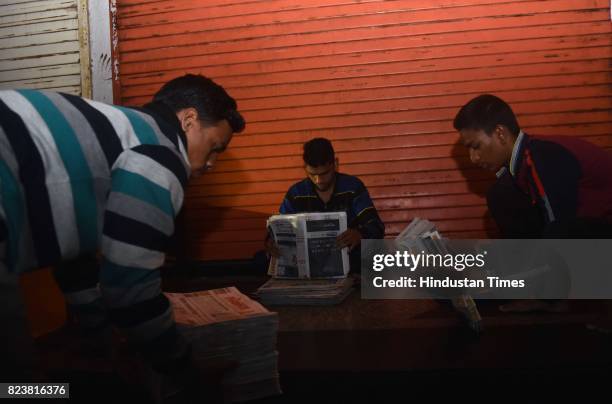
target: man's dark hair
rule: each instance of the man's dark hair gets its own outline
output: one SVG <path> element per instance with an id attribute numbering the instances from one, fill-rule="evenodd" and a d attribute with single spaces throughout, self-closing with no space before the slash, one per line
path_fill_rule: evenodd
<path id="1" fill-rule="evenodd" d="M 306 164 L 311 166 L 316 167 L 335 162 L 335 154 L 331 142 L 325 138 L 313 138 L 305 143 L 303 147 L 303 159 Z"/>
<path id="2" fill-rule="evenodd" d="M 241 132 L 245 126 L 245 121 L 237 109 L 236 101 L 225 91 L 223 87 L 217 84 L 213 80 L 201 75 L 188 74 L 168 81 L 154 96 L 154 101 L 163 103 L 172 109 L 175 113 L 186 108 L 195 108 L 201 121 L 207 124 L 214 125 L 221 120 L 226 119 L 234 132 Z"/>
<path id="3" fill-rule="evenodd" d="M 502 125 L 508 128 L 513 135 L 518 136 L 520 129 L 515 115 L 509 105 L 504 101 L 498 97 L 488 94 L 484 94 L 473 99 L 463 106 L 457 114 L 454 120 L 454 127 L 458 132 L 464 129 L 483 130 L 486 134 L 491 135 L 497 125 Z"/>

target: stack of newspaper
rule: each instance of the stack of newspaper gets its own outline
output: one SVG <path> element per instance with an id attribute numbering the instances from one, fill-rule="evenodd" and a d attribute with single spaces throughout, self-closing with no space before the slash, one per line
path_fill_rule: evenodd
<path id="1" fill-rule="evenodd" d="M 300 280 L 278 279 L 272 278 L 269 280 L 257 290 L 257 295 L 263 304 L 270 305 L 333 305 L 341 302 L 352 292 L 353 279 L 349 277 L 338 279 Z"/>
<path id="2" fill-rule="evenodd" d="M 273 305 L 330 305 L 339 303 L 345 299 L 352 290 L 353 280 L 347 277 L 349 268 L 347 248 L 340 249 L 336 248 L 336 238 L 347 229 L 346 212 L 326 212 L 324 213 L 305 213 L 273 216 L 268 219 L 268 229 L 280 253 L 279 257 L 272 257 L 268 271 L 272 278 L 257 290 L 256 294 L 264 304 Z"/>
<path id="3" fill-rule="evenodd" d="M 225 402 L 238 402 L 256 399 L 281 393 L 277 364 L 276 340 L 278 328 L 278 314 L 269 311 L 261 305 L 241 293 L 233 287 L 188 293 L 166 293 L 172 304 L 178 329 L 192 345 L 192 354 L 195 361 L 204 364 L 224 361 L 237 363 L 237 367 L 229 371 L 223 380 Z M 164 386 L 160 376 L 151 371 L 147 382 L 156 401 L 162 401 L 163 397 L 168 395 L 168 387 Z"/>
<path id="4" fill-rule="evenodd" d="M 446 243 L 434 224 L 427 220 L 416 217 L 411 222 L 396 238 L 396 243 L 399 248 L 403 248 L 407 250 L 412 254 L 417 254 L 421 252 L 444 255 L 451 253 Z M 470 295 L 462 294 L 452 299 L 452 304 L 457 311 L 462 314 L 470 328 L 477 333 L 482 332 L 482 319 L 474 299 Z"/>

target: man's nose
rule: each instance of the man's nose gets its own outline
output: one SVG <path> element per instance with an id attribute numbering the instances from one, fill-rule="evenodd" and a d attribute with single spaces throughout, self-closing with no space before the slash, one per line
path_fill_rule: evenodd
<path id="1" fill-rule="evenodd" d="M 206 167 L 208 171 L 209 170 L 213 169 L 216 163 L 217 159 L 217 154 L 212 154 L 208 159 L 206 163 Z"/>
<path id="2" fill-rule="evenodd" d="M 469 153 L 470 159 L 472 163 L 476 163 L 479 161 L 480 157 L 478 153 L 474 150 L 473 149 L 469 149 Z"/>

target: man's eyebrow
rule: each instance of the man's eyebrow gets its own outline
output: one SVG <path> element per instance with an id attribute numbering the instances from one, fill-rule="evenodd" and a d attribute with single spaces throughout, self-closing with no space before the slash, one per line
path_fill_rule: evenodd
<path id="1" fill-rule="evenodd" d="M 478 146 L 479 142 L 479 140 L 477 139 L 470 139 L 465 142 L 464 145 L 469 148 L 475 148 Z"/>
<path id="2" fill-rule="evenodd" d="M 306 171 L 309 176 L 310 175 L 318 175 L 318 176 L 327 174 L 328 173 L 333 169 L 331 168 L 321 173 L 315 173 L 317 174 L 308 171 L 307 169 Z"/>

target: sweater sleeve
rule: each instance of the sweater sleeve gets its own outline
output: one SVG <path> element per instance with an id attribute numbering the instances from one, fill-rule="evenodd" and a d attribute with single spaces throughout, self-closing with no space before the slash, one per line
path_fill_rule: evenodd
<path id="1" fill-rule="evenodd" d="M 188 348 L 177 332 L 170 303 L 161 290 L 160 267 L 164 264 L 165 252 L 175 228 L 175 219 L 181 208 L 187 176 L 183 163 L 177 153 L 166 147 L 154 145 L 141 145 L 123 152 L 112 167 L 111 188 L 105 213 L 101 246 L 102 259 L 100 281 L 103 297 L 110 310 L 111 321 L 124 332 L 131 344 L 139 348 L 153 363 L 162 367 L 174 360 L 180 360 L 187 355 Z"/>
<path id="2" fill-rule="evenodd" d="M 352 209 L 355 215 L 354 223 L 349 224 L 349 226 L 357 228 L 365 239 L 380 239 L 384 237 L 385 227 L 379 216 L 367 189 L 364 184 L 359 181 L 359 185 L 356 191 L 356 194 L 352 202 Z"/>

